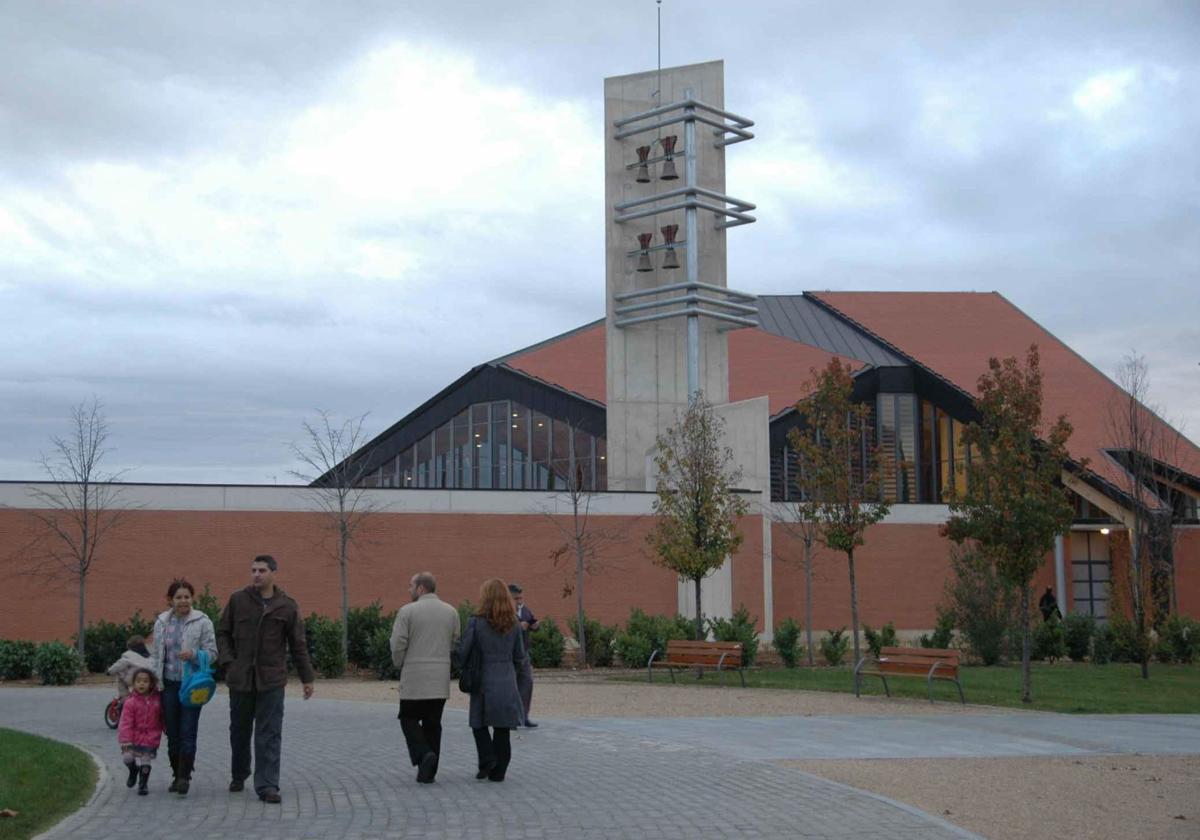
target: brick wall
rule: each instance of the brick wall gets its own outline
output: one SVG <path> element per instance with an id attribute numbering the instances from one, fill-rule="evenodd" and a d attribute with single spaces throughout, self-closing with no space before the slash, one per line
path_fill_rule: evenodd
<path id="1" fill-rule="evenodd" d="M 123 621 L 138 607 L 147 615 L 165 608 L 165 588 L 175 576 L 185 576 L 200 590 L 208 583 L 223 601 L 231 591 L 247 584 L 249 563 L 257 553 L 272 553 L 280 563 L 278 583 L 298 601 L 303 611 L 336 615 L 340 608 L 339 577 L 320 514 L 297 512 L 141 511 L 132 512 L 126 524 L 105 545 L 88 582 L 86 619 Z M 377 514 L 363 538 L 350 570 L 350 601 L 353 606 L 380 600 L 389 611 L 406 602 L 409 578 L 417 571 L 432 570 L 439 578 L 439 596 L 455 605 L 466 597 L 477 603 L 480 583 L 491 575 L 523 584 L 529 605 L 540 615 L 553 615 L 563 627 L 564 616 L 574 613 L 574 597 L 563 599 L 564 581 L 574 570 L 555 566 L 549 555 L 563 538 L 551 521 L 540 515 Z M 20 510 L 0 510 L 0 638 L 67 639 L 75 630 L 76 600 L 73 586 L 24 575 L 18 554 L 27 534 L 28 514 Z M 586 581 L 588 614 L 608 623 L 623 623 L 634 606 L 653 612 L 673 612 L 676 605 L 675 576 L 651 564 L 643 539 L 651 521 L 638 517 L 604 517 L 604 526 L 624 534 L 624 540 L 606 545 L 603 570 Z"/>

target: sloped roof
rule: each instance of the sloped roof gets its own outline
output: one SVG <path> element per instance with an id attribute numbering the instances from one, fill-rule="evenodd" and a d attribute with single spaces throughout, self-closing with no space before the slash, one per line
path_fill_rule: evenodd
<path id="1" fill-rule="evenodd" d="M 987 371 L 989 358 L 1014 356 L 1023 359 L 1030 344 L 1038 344 L 1043 376 L 1043 413 L 1047 421 L 1064 414 L 1075 428 L 1067 447 L 1073 459 L 1088 458 L 1090 469 L 1120 487 L 1126 482 L 1122 472 L 1102 451 L 1115 443 L 1107 421 L 1110 403 L 1129 399 L 1126 393 L 1096 368 L 997 292 L 817 292 L 808 294 L 974 397 L 979 376 Z M 1200 448 L 1156 417 L 1168 435 L 1179 437 L 1181 452 L 1193 467 L 1200 462 Z M 1188 469 L 1188 463 L 1176 465 Z"/>
<path id="2" fill-rule="evenodd" d="M 496 360 L 510 367 L 600 403 L 606 402 L 606 348 L 604 320 L 600 320 Z"/>
<path id="3" fill-rule="evenodd" d="M 766 395 L 769 399 L 769 412 L 773 416 L 794 404 L 804 393 L 813 368 L 823 368 L 834 355 L 821 348 L 786 338 L 759 329 L 747 328 L 729 332 L 729 399 L 735 401 Z M 497 360 L 514 369 L 601 403 L 606 400 L 605 364 L 606 356 L 605 324 L 601 320 Z M 854 368 L 863 367 L 863 360 L 841 355 L 842 359 Z"/>
<path id="4" fill-rule="evenodd" d="M 905 366 L 907 362 L 880 342 L 854 327 L 805 295 L 764 295 L 757 298 L 758 317 L 762 331 L 825 350 L 829 354 L 860 360 L 878 366 Z"/>

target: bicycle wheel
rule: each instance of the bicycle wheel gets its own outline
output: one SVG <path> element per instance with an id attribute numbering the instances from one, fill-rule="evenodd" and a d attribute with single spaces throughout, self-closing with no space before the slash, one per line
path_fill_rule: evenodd
<path id="1" fill-rule="evenodd" d="M 109 729 L 117 729 L 119 724 L 121 705 L 119 698 L 113 698 L 106 706 L 104 712 L 104 720 Z"/>

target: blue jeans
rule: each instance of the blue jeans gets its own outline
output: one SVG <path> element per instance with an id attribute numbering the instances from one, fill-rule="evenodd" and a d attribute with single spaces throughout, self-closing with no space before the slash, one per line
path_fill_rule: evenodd
<path id="1" fill-rule="evenodd" d="M 180 681 L 164 680 L 161 699 L 165 729 L 168 741 L 168 754 L 173 763 L 178 756 L 194 756 L 197 749 L 198 722 L 202 708 L 184 706 L 179 697 Z"/>

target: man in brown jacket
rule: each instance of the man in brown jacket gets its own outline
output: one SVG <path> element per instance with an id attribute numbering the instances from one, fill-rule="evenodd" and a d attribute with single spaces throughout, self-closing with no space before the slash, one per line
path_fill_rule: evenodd
<path id="1" fill-rule="evenodd" d="M 242 792 L 251 767 L 251 734 L 254 742 L 254 786 L 260 800 L 270 803 L 280 803 L 279 776 L 284 695 L 288 675 L 286 659 L 289 650 L 302 683 L 305 701 L 313 695 L 314 672 L 308 654 L 303 623 L 297 603 L 275 584 L 277 561 L 271 555 L 258 555 L 251 564 L 251 585 L 232 594 L 220 618 L 217 634 L 219 664 L 223 667 L 230 700 L 232 768 L 231 792 Z"/>

